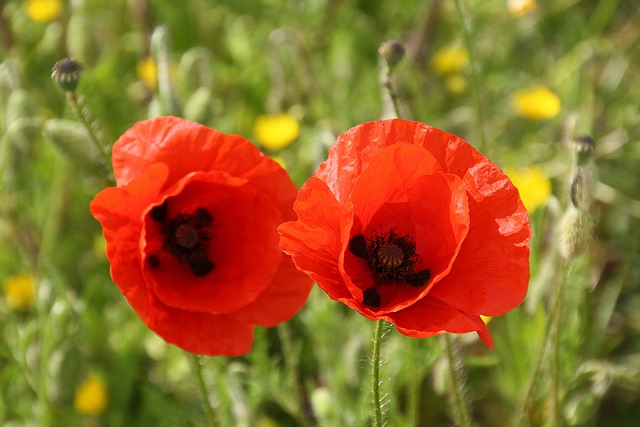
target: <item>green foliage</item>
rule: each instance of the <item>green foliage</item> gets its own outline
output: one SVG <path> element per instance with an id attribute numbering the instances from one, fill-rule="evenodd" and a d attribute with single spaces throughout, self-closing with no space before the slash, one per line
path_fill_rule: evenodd
<path id="1" fill-rule="evenodd" d="M 402 114 L 460 135 L 504 167 L 541 166 L 553 181 L 554 193 L 547 205 L 532 214 L 532 277 L 529 295 L 521 307 L 490 322 L 496 350 L 485 349 L 474 336 L 456 337 L 455 346 L 471 416 L 481 426 L 636 426 L 640 415 L 640 221 L 640 179 L 635 161 L 640 159 L 640 8 L 636 0 L 542 1 L 533 13 L 516 19 L 507 12 L 505 0 L 461 0 L 463 20 L 453 2 L 408 0 L 401 2 L 313 0 L 187 1 L 65 1 L 61 16 L 48 23 L 34 22 L 26 15 L 23 1 L 0 0 L 0 282 L 23 271 L 33 275 L 37 291 L 34 305 L 23 313 L 11 309 L 0 299 L 0 424 L 54 426 L 196 426 L 205 423 L 196 385 L 184 353 L 162 342 L 143 326 L 109 278 L 99 227 L 88 212 L 88 203 L 104 185 L 103 165 L 88 132 L 75 118 L 64 94 L 50 78 L 51 66 L 68 55 L 85 65 L 77 92 L 91 129 L 106 148 L 137 120 L 172 111 L 222 131 L 253 138 L 253 124 L 259 114 L 288 112 L 301 122 L 299 139 L 279 153 L 296 183 L 301 185 L 323 159 L 336 135 L 359 123 L 379 118 L 382 108 L 377 51 L 381 42 L 392 39 L 404 42 L 408 57 L 396 68 L 395 81 Z M 253 352 L 235 359 L 211 358 L 204 365 L 206 383 L 221 426 L 368 426 L 372 415 L 368 361 L 374 324 L 315 289 L 303 311 L 291 322 L 272 330 L 257 329 Z M 382 342 L 381 390 L 387 394 L 386 415 L 391 426 L 452 425 L 450 371 L 441 339 L 412 340 L 390 329 Z M 589 192 L 594 233 L 589 249 L 571 260 L 561 260 L 555 235 L 567 203 L 571 152 L 563 140 L 582 134 L 592 135 L 596 141 Z M 531 121 L 518 115 L 511 100 L 514 91 L 540 84 L 550 88 L 561 97 L 561 114 L 545 121 Z M 466 85 L 461 91 L 448 91 L 448 76 L 438 75 L 429 64 L 439 48 L 464 45 L 464 24 L 469 32 L 471 63 L 459 73 Z M 106 381 L 109 405 L 100 416 L 81 415 L 74 408 L 74 394 L 81 380 L 95 373 Z M 158 62 L 158 85 L 149 87 L 135 71 L 139 61 L 152 54 Z M 564 125 L 574 111 L 580 116 L 572 130 Z"/>

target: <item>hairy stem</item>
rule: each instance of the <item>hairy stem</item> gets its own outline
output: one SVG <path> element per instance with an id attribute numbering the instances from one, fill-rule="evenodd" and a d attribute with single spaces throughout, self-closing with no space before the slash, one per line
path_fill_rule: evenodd
<path id="1" fill-rule="evenodd" d="M 382 333 L 384 326 L 384 321 L 379 319 L 376 323 L 373 339 L 372 360 L 372 387 L 374 410 L 374 427 L 382 427 L 382 409 L 380 391 L 380 378 L 379 374 L 380 364 L 380 350 L 382 338 Z"/>
<path id="2" fill-rule="evenodd" d="M 457 425 L 463 427 L 471 427 L 472 424 L 466 403 L 464 397 L 464 393 L 462 381 L 459 374 L 458 361 L 455 354 L 451 337 L 446 333 L 444 337 L 446 345 L 446 354 L 449 368 L 451 383 L 451 394 L 453 406 L 453 412 L 455 419 Z"/>
<path id="3" fill-rule="evenodd" d="M 189 354 L 193 372 L 196 378 L 202 402 L 206 420 L 208 426 L 213 427 L 217 426 L 215 414 L 209 399 L 209 395 L 203 375 L 200 357 L 194 354 Z"/>

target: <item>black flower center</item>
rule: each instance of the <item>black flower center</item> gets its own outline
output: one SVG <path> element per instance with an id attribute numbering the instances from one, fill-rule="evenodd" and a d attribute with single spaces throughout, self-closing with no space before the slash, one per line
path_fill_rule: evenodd
<path id="1" fill-rule="evenodd" d="M 421 263 L 420 257 L 416 252 L 416 245 L 411 235 L 398 235 L 392 227 L 387 234 L 375 231 L 371 233 L 368 239 L 362 234 L 353 235 L 349 243 L 349 249 L 351 253 L 367 262 L 370 271 L 374 279 L 374 285 L 365 290 L 363 294 L 363 304 L 373 307 L 378 307 L 381 303 L 381 298 L 378 290 L 381 285 L 397 285 L 406 283 L 414 287 L 424 286 L 430 280 L 430 270 L 426 269 L 415 273 L 415 266 Z"/>
<path id="2" fill-rule="evenodd" d="M 180 262 L 188 264 L 193 274 L 198 277 L 204 277 L 213 270 L 214 264 L 209 258 L 208 252 L 211 235 L 210 226 L 213 221 L 212 215 L 205 208 L 199 208 L 189 214 L 181 213 L 170 219 L 166 200 L 162 205 L 154 207 L 150 213 L 150 217 L 160 224 L 160 232 L 163 237 L 163 249 Z M 151 268 L 156 269 L 160 267 L 160 260 L 157 254 L 147 256 L 147 263 Z"/>

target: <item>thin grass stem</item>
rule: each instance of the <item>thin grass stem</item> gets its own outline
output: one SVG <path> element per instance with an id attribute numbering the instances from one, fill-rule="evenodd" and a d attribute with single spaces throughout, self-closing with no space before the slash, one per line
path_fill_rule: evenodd
<path id="1" fill-rule="evenodd" d="M 486 124 L 485 114 L 482 102 L 483 97 L 481 91 L 476 63 L 475 59 L 475 55 L 471 39 L 471 32 L 469 26 L 466 21 L 463 10 L 461 0 L 454 0 L 455 7 L 460 20 L 462 24 L 464 43 L 468 53 L 472 84 L 474 95 L 476 119 L 476 125 L 479 130 L 479 140 L 476 148 L 482 152 L 486 145 L 485 122 Z"/>

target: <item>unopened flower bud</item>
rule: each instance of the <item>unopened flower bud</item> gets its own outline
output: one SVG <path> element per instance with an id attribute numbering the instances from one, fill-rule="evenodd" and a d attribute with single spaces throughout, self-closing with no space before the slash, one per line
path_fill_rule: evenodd
<path id="1" fill-rule="evenodd" d="M 591 237 L 593 226 L 589 213 L 583 209 L 571 205 L 564 214 L 559 225 L 559 242 L 558 240 L 560 254 L 566 259 L 572 259 L 579 255 L 588 247 Z"/>
<path id="2" fill-rule="evenodd" d="M 595 148 L 595 140 L 590 136 L 586 135 L 582 135 L 574 138 L 571 142 L 571 147 L 575 155 L 575 162 L 577 166 L 582 166 L 590 159 L 593 152 Z"/>
<path id="3" fill-rule="evenodd" d="M 405 50 L 404 46 L 400 43 L 396 41 L 385 41 L 379 46 L 378 53 L 383 60 L 388 64 L 389 68 L 393 69 L 395 67 L 404 59 L 405 55 Z"/>
<path id="4" fill-rule="evenodd" d="M 66 58 L 57 62 L 52 69 L 51 76 L 54 81 L 64 90 L 70 92 L 75 91 L 79 82 L 82 69 L 82 65 L 72 59 Z"/>

